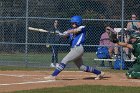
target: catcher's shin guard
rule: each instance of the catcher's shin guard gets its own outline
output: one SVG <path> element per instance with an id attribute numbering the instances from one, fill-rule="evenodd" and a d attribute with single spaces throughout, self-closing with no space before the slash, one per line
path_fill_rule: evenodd
<path id="1" fill-rule="evenodd" d="M 140 78 L 140 72 L 138 72 L 132 71 L 131 73 L 127 72 L 126 74 L 127 78 L 131 79 L 135 79 Z"/>

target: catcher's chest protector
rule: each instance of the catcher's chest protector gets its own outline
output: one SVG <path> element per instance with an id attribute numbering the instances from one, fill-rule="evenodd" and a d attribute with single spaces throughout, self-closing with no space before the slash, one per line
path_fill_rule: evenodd
<path id="1" fill-rule="evenodd" d="M 136 57 L 140 56 L 140 43 L 134 43 L 133 46 L 134 50 L 133 51 L 134 56 Z"/>

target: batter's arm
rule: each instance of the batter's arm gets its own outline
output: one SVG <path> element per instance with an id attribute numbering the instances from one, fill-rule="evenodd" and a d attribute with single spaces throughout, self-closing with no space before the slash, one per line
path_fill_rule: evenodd
<path id="1" fill-rule="evenodd" d="M 78 28 L 67 30 L 68 35 L 69 34 L 71 33 L 75 34 L 79 32 L 84 28 L 86 27 L 84 26 L 79 26 Z"/>
<path id="2" fill-rule="evenodd" d="M 85 26 L 80 26 L 77 28 L 68 30 L 64 32 L 63 32 L 61 36 L 65 37 L 64 38 L 68 37 L 71 33 L 76 34 L 80 32 L 80 30 L 81 32 L 84 27 L 85 29 Z"/>

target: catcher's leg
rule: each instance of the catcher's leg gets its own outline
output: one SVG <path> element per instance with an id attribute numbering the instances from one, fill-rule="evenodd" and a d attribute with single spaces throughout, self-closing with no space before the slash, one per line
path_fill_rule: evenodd
<path id="1" fill-rule="evenodd" d="M 126 73 L 127 78 L 131 79 L 135 79 L 140 78 L 140 72 L 138 72 L 132 71 L 131 73 L 129 72 Z"/>
<path id="2" fill-rule="evenodd" d="M 126 74 L 127 78 L 140 78 L 140 64 L 137 63 L 133 65 L 133 68 L 129 69 L 129 70 Z"/>

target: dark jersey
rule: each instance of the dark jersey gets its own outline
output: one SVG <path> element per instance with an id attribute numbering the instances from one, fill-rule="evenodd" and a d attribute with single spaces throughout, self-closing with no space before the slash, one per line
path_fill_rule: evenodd
<path id="1" fill-rule="evenodd" d="M 131 45 L 133 45 L 133 53 L 135 57 L 138 57 L 140 54 L 140 43 L 137 42 Z"/>
<path id="2" fill-rule="evenodd" d="M 48 43 L 57 44 L 61 43 L 60 42 L 60 38 L 61 39 L 59 35 L 56 35 L 56 32 L 58 30 L 53 29 L 55 30 L 53 31 L 55 34 L 51 34 L 50 32 L 48 38 L 49 36 L 48 41 Z"/>

